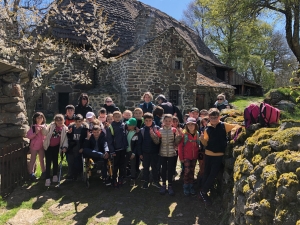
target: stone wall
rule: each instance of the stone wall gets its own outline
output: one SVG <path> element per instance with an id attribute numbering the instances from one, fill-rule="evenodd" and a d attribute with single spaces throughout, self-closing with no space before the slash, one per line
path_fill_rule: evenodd
<path id="1" fill-rule="evenodd" d="M 155 96 L 159 94 L 164 94 L 168 99 L 170 90 L 175 87 L 179 92 L 179 108 L 189 108 L 195 105 L 197 66 L 199 59 L 190 47 L 173 28 L 170 28 L 155 39 L 121 58 L 117 61 L 99 70 L 99 83 L 113 82 L 120 93 L 120 104 L 128 109 L 132 109 L 138 105 L 141 101 L 141 97 L 144 92 L 149 91 Z M 174 69 L 174 63 L 177 60 L 182 62 L 181 69 Z"/>
<path id="2" fill-rule="evenodd" d="M 20 77 L 18 73 L 8 73 L 0 76 L 0 136 L 0 147 L 13 143 L 19 143 L 23 141 L 23 138 L 26 134 L 29 128 L 27 119 L 26 114 L 26 108 L 24 99 L 22 89 L 20 85 Z"/>

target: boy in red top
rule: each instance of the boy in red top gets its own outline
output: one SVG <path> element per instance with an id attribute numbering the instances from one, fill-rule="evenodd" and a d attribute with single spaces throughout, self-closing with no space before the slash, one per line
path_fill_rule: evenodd
<path id="1" fill-rule="evenodd" d="M 211 108 L 209 111 L 209 122 L 204 132 L 201 132 L 200 139 L 201 143 L 206 146 L 205 151 L 205 163 L 204 176 L 202 182 L 202 189 L 200 192 L 200 197 L 207 205 L 211 205 L 211 201 L 207 194 L 219 172 L 222 166 L 222 162 L 223 158 L 227 145 L 227 133 L 231 131 L 234 128 L 240 128 L 240 126 L 236 124 L 232 124 L 224 123 L 220 121 L 220 111 L 216 108 Z"/>

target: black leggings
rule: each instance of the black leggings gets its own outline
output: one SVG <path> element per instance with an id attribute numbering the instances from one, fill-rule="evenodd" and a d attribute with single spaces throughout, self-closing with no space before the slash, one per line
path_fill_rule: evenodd
<path id="1" fill-rule="evenodd" d="M 49 146 L 47 150 L 45 151 L 46 165 L 46 179 L 50 179 L 51 162 L 52 164 L 53 162 L 53 176 L 56 175 L 57 175 L 58 167 L 58 161 L 59 145 L 55 146 Z"/>
<path id="2" fill-rule="evenodd" d="M 171 186 L 172 184 L 173 177 L 175 168 L 176 166 L 176 162 L 177 158 L 176 156 L 176 160 L 175 157 L 160 157 L 161 164 L 162 168 L 162 172 L 161 175 L 164 186 L 166 183 L 166 179 L 168 173 L 168 185 Z"/>

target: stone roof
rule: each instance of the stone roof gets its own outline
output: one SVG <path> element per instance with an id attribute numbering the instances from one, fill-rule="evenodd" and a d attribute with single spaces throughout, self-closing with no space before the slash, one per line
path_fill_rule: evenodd
<path id="1" fill-rule="evenodd" d="M 216 77 L 208 76 L 206 76 L 200 73 L 197 73 L 197 85 L 200 86 L 210 87 L 217 88 L 221 88 L 234 89 L 236 88 L 232 86 L 228 84 L 227 84 L 223 81 Z"/>
<path id="2" fill-rule="evenodd" d="M 156 23 L 155 28 L 158 34 L 171 27 L 174 27 L 179 34 L 185 39 L 194 50 L 200 58 L 209 62 L 218 67 L 229 68 L 229 67 L 221 63 L 217 58 L 194 31 L 185 25 L 173 18 L 157 9 L 136 0 L 96 0 L 104 9 L 104 14 L 107 15 L 107 20 L 108 24 L 114 24 L 112 32 L 117 40 L 119 37 L 118 45 L 111 53 L 115 55 L 118 55 L 132 48 L 134 44 L 135 36 L 135 19 L 141 10 L 150 10 L 156 19 Z M 63 25 L 63 21 L 58 18 L 52 18 L 51 25 L 52 23 L 52 36 L 59 38 L 68 38 L 73 43 L 81 44 L 85 43 L 85 39 L 83 36 L 79 37 L 74 35 L 72 27 Z M 85 8 L 85 12 L 82 12 L 82 17 L 87 18 L 86 13 L 91 12 L 92 6 L 88 4 Z M 84 0 L 73 0 L 73 2 L 78 3 L 82 2 Z M 70 0 L 63 0 L 66 5 Z"/>
<path id="3" fill-rule="evenodd" d="M 13 72 L 23 72 L 25 71 L 23 67 L 16 65 L 10 63 L 4 60 L 0 59 L 0 75 L 7 74 Z"/>

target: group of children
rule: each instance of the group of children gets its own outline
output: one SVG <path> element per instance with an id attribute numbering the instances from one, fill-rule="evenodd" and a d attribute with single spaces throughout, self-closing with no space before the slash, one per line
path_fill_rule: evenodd
<path id="1" fill-rule="evenodd" d="M 88 112 L 84 115 L 79 114 L 75 115 L 75 109 L 74 105 L 67 105 L 66 110 L 66 115 L 59 114 L 55 115 L 53 122 L 47 126 L 45 116 L 40 111 L 34 114 L 31 128 L 26 135 L 31 141 L 30 145 L 31 157 L 29 167 L 30 177 L 35 181 L 34 167 L 37 154 L 39 155 L 42 177 L 46 179 L 45 186 L 50 186 L 51 182 L 50 176 L 51 166 L 53 163 L 52 182 L 58 182 L 58 156 L 60 152 L 66 154 L 68 165 L 68 173 L 66 180 L 76 180 L 78 175 L 82 172 L 82 165 L 81 154 L 86 158 L 90 158 L 95 162 L 103 159 L 102 178 L 106 185 L 111 185 L 116 188 L 123 186 L 130 170 L 130 185 L 134 186 L 140 170 L 140 165 L 142 161 L 143 171 L 143 189 L 147 189 L 150 184 L 150 166 L 152 177 L 152 185 L 160 189 L 159 193 L 164 196 L 167 192 L 171 196 L 175 194 L 172 184 L 176 169 L 178 157 L 182 165 L 183 181 L 183 192 L 185 196 L 197 194 L 193 186 L 196 162 L 199 161 L 199 174 L 202 185 L 200 196 L 205 203 L 210 204 L 210 199 L 207 194 L 219 172 L 222 166 L 222 160 L 227 143 L 226 134 L 233 128 L 237 126 L 221 122 L 219 110 L 215 108 L 200 111 L 193 107 L 185 118 L 185 124 L 180 124 L 176 116 L 169 114 L 164 114 L 163 108 L 156 106 L 152 113 L 148 112 L 144 113 L 141 108 L 135 108 L 133 112 L 126 110 L 122 113 L 118 110 L 109 115 L 104 107 L 99 110 L 98 117 L 92 112 Z M 107 175 L 107 163 L 109 157 L 113 157 L 113 172 L 112 181 Z M 44 164 L 44 154 L 46 159 L 46 168 Z"/>

